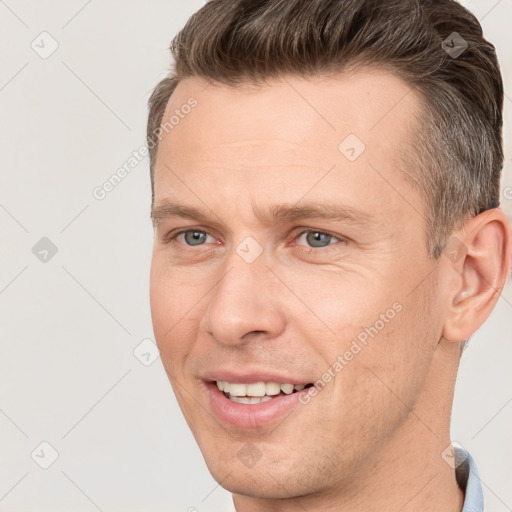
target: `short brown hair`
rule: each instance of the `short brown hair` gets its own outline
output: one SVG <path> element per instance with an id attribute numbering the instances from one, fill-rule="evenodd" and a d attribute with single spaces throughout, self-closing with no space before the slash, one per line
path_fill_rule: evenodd
<path id="1" fill-rule="evenodd" d="M 421 191 L 425 202 L 426 243 L 430 256 L 438 258 L 451 231 L 460 226 L 464 218 L 498 206 L 501 170 L 503 163 L 502 132 L 503 84 L 494 46 L 484 39 L 481 26 L 473 14 L 453 0 L 211 0 L 192 16 L 170 44 L 175 64 L 170 74 L 157 85 L 150 98 L 147 137 L 150 157 L 151 179 L 154 200 L 154 170 L 158 145 L 157 130 L 160 126 L 167 103 L 178 83 L 185 78 L 195 77 L 235 87 L 245 84 L 263 85 L 266 81 L 287 75 L 310 76 L 332 74 L 354 68 L 372 66 L 393 72 L 417 90 L 422 104 L 417 117 L 418 125 L 411 146 L 403 150 L 404 174 Z M 453 52 L 454 40 L 460 42 L 458 55 Z"/>

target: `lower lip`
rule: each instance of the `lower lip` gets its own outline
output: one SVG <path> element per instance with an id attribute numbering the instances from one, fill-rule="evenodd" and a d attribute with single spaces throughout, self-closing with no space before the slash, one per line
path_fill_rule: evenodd
<path id="1" fill-rule="evenodd" d="M 280 395 L 267 401 L 256 404 L 242 404 L 230 401 L 218 388 L 215 382 L 205 383 L 209 399 L 211 409 L 217 417 L 224 423 L 241 428 L 252 429 L 269 426 L 276 423 L 282 418 L 290 413 L 291 410 L 299 404 L 299 394 L 307 391 L 307 389 L 287 395 Z"/>

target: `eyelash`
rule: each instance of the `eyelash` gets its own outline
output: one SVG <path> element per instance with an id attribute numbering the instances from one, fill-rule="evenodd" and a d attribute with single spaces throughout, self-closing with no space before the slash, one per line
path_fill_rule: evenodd
<path id="1" fill-rule="evenodd" d="M 189 227 L 167 235 L 164 239 L 164 243 L 169 244 L 175 241 L 177 237 L 188 232 L 199 232 L 210 236 L 214 236 L 202 229 L 191 227 Z M 326 231 L 322 231 L 309 228 L 301 228 L 303 229 L 293 236 L 293 240 L 300 238 L 302 235 L 310 233 L 317 233 L 328 236 L 340 242 L 346 242 L 345 238 Z M 331 243 L 324 247 L 316 247 L 294 244 L 292 245 L 302 247 L 302 250 L 308 254 L 328 251 L 333 244 Z M 193 249 L 194 246 L 190 246 L 184 243 L 183 246 Z M 205 244 L 201 244 L 196 247 L 200 247 Z"/>

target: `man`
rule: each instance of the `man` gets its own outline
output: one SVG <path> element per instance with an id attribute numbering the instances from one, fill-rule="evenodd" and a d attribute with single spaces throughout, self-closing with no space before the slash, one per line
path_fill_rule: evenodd
<path id="1" fill-rule="evenodd" d="M 151 95 L 148 125 L 155 233 L 151 278 L 151 306 L 155 335 L 165 368 L 181 408 L 215 480 L 232 493 L 236 511 L 483 511 L 482 493 L 475 463 L 466 451 L 450 447 L 450 415 L 455 382 L 462 346 L 490 315 L 509 274 L 512 250 L 510 222 L 498 206 L 500 173 L 503 161 L 501 133 L 503 86 L 493 46 L 484 39 L 476 17 L 454 1 L 286 0 L 212 0 L 193 16 L 171 44 L 176 66 Z"/>

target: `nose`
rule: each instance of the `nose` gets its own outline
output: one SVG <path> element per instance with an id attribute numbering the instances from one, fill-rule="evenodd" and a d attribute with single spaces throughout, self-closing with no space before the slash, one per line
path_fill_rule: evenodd
<path id="1" fill-rule="evenodd" d="M 241 345 L 254 338 L 260 339 L 277 337 L 285 330 L 286 320 L 283 304 L 280 299 L 279 283 L 265 264 L 262 255 L 257 262 L 249 263 L 244 262 L 236 253 L 231 260 L 227 271 L 212 292 L 205 315 L 202 320 L 202 326 L 205 331 L 215 338 L 218 343 L 229 345 Z"/>

